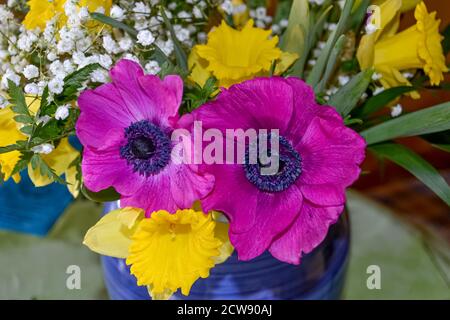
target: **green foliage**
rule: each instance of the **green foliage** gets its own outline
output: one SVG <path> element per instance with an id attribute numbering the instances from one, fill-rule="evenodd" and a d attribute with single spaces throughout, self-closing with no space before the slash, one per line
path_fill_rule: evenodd
<path id="1" fill-rule="evenodd" d="M 124 31 L 134 38 L 136 38 L 136 37 L 138 33 L 135 29 L 117 20 L 103 14 L 99 13 L 91 13 L 91 16 L 93 19 L 110 26 L 120 29 Z"/>
<path id="2" fill-rule="evenodd" d="M 113 187 L 103 190 L 99 192 L 93 192 L 88 189 L 83 185 L 81 189 L 82 194 L 88 199 L 95 202 L 107 202 L 116 201 L 120 199 L 120 195 Z"/>
<path id="3" fill-rule="evenodd" d="M 450 102 L 439 105 L 414 112 L 399 117 L 382 123 L 361 132 L 361 134 L 366 140 L 369 145 L 397 138 L 402 137 L 406 137 L 426 134 L 449 130 L 450 128 Z"/>
<path id="4" fill-rule="evenodd" d="M 352 78 L 346 85 L 341 88 L 332 96 L 328 102 L 332 106 L 334 106 L 339 113 L 344 117 L 348 115 L 356 106 L 362 95 L 367 89 L 370 83 L 373 72 L 372 70 L 367 70 L 361 72 Z"/>
<path id="5" fill-rule="evenodd" d="M 409 149 L 401 145 L 392 143 L 386 143 L 372 146 L 369 149 L 382 158 L 387 158 L 408 171 L 430 188 L 434 192 L 448 205 L 450 206 L 450 188 L 444 179 L 434 167 L 418 155 Z"/>
<path id="6" fill-rule="evenodd" d="M 187 56 L 179 41 L 177 37 L 174 29 L 172 25 L 165 12 L 165 8 L 161 8 L 161 15 L 167 28 L 169 31 L 171 39 L 174 45 L 175 56 L 176 56 L 178 67 L 180 67 L 182 71 L 188 72 L 188 69 Z"/>
<path id="7" fill-rule="evenodd" d="M 210 77 L 206 82 L 204 86 L 202 87 L 196 84 L 192 87 L 187 89 L 185 94 L 184 101 L 185 111 L 190 112 L 196 109 L 211 99 L 213 99 L 218 89 L 216 85 L 217 80 L 213 77 Z"/>
<path id="8" fill-rule="evenodd" d="M 42 158 L 39 154 L 33 154 L 30 160 L 33 170 L 37 170 L 38 169 L 41 175 L 49 178 L 58 183 L 62 184 L 66 184 L 66 183 L 62 178 L 58 176 L 55 172 Z"/>

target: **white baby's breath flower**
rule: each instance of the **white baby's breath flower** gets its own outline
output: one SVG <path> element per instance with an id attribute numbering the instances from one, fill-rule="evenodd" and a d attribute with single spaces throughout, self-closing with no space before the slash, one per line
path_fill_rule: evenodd
<path id="1" fill-rule="evenodd" d="M 55 77 L 55 78 L 49 81 L 48 86 L 50 93 L 57 94 L 58 94 L 62 93 L 63 89 L 64 83 L 63 79 L 59 77 Z"/>
<path id="2" fill-rule="evenodd" d="M 0 95 L 0 109 L 3 109 L 9 105 L 9 102 L 7 98 L 2 95 Z"/>
<path id="3" fill-rule="evenodd" d="M 231 1 L 229 0 L 225 0 L 221 5 L 220 7 L 226 14 L 231 15 L 233 12 L 233 5 Z"/>
<path id="4" fill-rule="evenodd" d="M 155 40 L 154 36 L 153 35 L 150 30 L 142 30 L 144 31 L 140 31 L 137 36 L 137 42 L 143 45 L 144 46 L 148 46 L 152 44 Z"/>
<path id="5" fill-rule="evenodd" d="M 1 83 L 3 88 L 7 89 L 8 87 L 8 80 L 10 80 L 18 86 L 20 83 L 20 76 L 16 74 L 13 70 L 9 69 L 7 69 L 5 74 L 3 75 Z"/>
<path id="6" fill-rule="evenodd" d="M 25 67 L 23 71 L 23 76 L 24 74 L 25 78 L 29 80 L 35 78 L 39 76 L 39 68 L 34 65 L 30 64 Z"/>
<path id="7" fill-rule="evenodd" d="M 47 59 L 50 61 L 53 61 L 57 59 L 58 57 L 56 53 L 54 51 L 50 51 L 47 55 Z"/>
<path id="8" fill-rule="evenodd" d="M 33 83 L 28 83 L 24 88 L 25 93 L 27 94 L 34 95 L 38 95 L 40 91 L 39 86 L 37 84 Z"/>
<path id="9" fill-rule="evenodd" d="M 384 87 L 376 87 L 374 91 L 373 90 L 373 95 L 377 95 L 384 91 L 385 90 Z"/>
<path id="10" fill-rule="evenodd" d="M 121 38 L 118 43 L 121 50 L 125 52 L 130 50 L 132 48 L 133 44 L 133 42 L 131 38 L 127 36 L 126 36 L 122 38 Z"/>
<path id="11" fill-rule="evenodd" d="M 113 38 L 109 35 L 105 35 L 103 38 L 103 48 L 108 52 L 106 53 L 114 54 L 118 53 L 120 50 L 117 44 Z"/>
<path id="12" fill-rule="evenodd" d="M 82 23 L 86 22 L 89 18 L 90 16 L 88 8 L 84 6 L 79 9 L 78 16 L 80 20 Z"/>
<path id="13" fill-rule="evenodd" d="M 117 5 L 113 5 L 110 11 L 110 16 L 115 19 L 119 21 L 122 21 L 124 18 L 124 13 L 125 13 L 123 9 Z"/>
<path id="14" fill-rule="evenodd" d="M 50 116 L 46 115 L 39 117 L 36 121 L 38 125 L 46 125 L 52 118 Z"/>
<path id="15" fill-rule="evenodd" d="M 57 109 L 55 113 L 55 119 L 58 120 L 65 120 L 69 115 L 69 110 L 70 106 L 69 104 L 65 104 L 67 105 L 59 106 Z"/>
<path id="16" fill-rule="evenodd" d="M 346 75 L 341 75 L 339 76 L 338 77 L 338 81 L 340 86 L 344 86 L 345 85 L 350 81 L 350 77 Z"/>
<path id="17" fill-rule="evenodd" d="M 402 105 L 400 104 L 398 104 L 392 107 L 391 108 L 391 116 L 393 117 L 397 117 L 401 115 L 403 110 Z"/>
<path id="18" fill-rule="evenodd" d="M 288 21 L 287 19 L 284 19 L 280 20 L 279 24 L 282 28 L 286 28 L 288 25 Z"/>
<path id="19" fill-rule="evenodd" d="M 155 75 L 159 73 L 161 69 L 157 61 L 152 61 L 154 60 L 150 61 L 145 65 L 145 70 L 150 74 L 151 74 Z"/>
<path id="20" fill-rule="evenodd" d="M 91 77 L 92 82 L 103 83 L 105 83 L 109 81 L 108 76 L 108 72 L 104 70 L 96 70 L 92 72 Z"/>
<path id="21" fill-rule="evenodd" d="M 53 145 L 48 143 L 45 143 L 34 147 L 31 149 L 34 153 L 43 154 L 49 154 L 54 150 L 54 146 Z"/>

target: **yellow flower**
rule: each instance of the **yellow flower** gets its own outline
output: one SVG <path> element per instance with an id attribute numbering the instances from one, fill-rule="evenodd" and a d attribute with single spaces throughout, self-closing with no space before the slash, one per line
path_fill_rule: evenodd
<path id="1" fill-rule="evenodd" d="M 394 35 L 396 28 L 395 17 L 397 16 L 402 4 L 402 0 L 387 0 L 381 6 L 381 30 L 369 35 L 363 36 L 357 53 L 357 57 L 362 69 L 373 68 L 382 75 L 380 81 L 385 88 L 389 88 L 404 85 L 411 85 L 409 81 L 402 75 L 401 71 L 413 69 L 423 69 L 430 79 L 431 85 L 439 85 L 444 78 L 443 73 L 448 71 L 446 66 L 441 43 L 443 38 L 439 32 L 440 20 L 436 20 L 436 12 L 429 14 L 426 7 L 423 2 L 417 5 L 415 12 L 416 24 L 406 30 Z M 414 99 L 419 97 L 418 93 L 413 93 Z"/>
<path id="2" fill-rule="evenodd" d="M 233 250 L 228 240 L 228 224 L 214 221 L 212 215 L 190 209 L 184 210 L 178 210 L 174 215 L 164 210 L 153 212 L 151 218 L 144 218 L 144 210 L 133 208 L 126 208 L 113 211 L 106 215 L 93 227 L 87 233 L 83 243 L 95 252 L 105 255 L 121 258 L 126 258 L 126 263 L 131 266 L 131 273 L 136 276 L 138 285 L 146 285 L 153 299 L 167 299 L 180 287 L 182 294 L 188 295 L 193 284 L 199 278 L 205 278 L 209 276 L 209 270 L 229 257 Z"/>
<path id="3" fill-rule="evenodd" d="M 46 23 L 56 16 L 58 17 L 58 25 L 62 25 L 66 23 L 67 17 L 65 14 L 64 6 L 67 0 L 29 0 L 27 3 L 30 9 L 23 22 L 26 29 L 31 30 L 39 27 L 42 32 L 46 28 Z M 80 0 L 77 7 L 87 7 L 90 13 L 101 7 L 105 8 L 105 14 L 109 14 L 112 3 L 112 0 Z M 97 25 L 95 22 L 91 26 Z"/>
<path id="4" fill-rule="evenodd" d="M 73 170 L 75 168 L 69 168 L 71 163 L 78 157 L 79 152 L 71 146 L 67 138 L 63 138 L 59 143 L 57 147 L 49 154 L 41 156 L 45 163 L 53 169 L 58 176 L 65 174 L 69 183 L 68 188 L 75 197 L 77 194 Z M 0 146 L 7 146 L 21 140 L 29 139 L 19 129 L 18 125 L 14 120 L 15 115 L 9 106 L 0 111 Z M 16 164 L 20 156 L 20 152 L 16 151 L 0 154 L 0 162 L 1 168 L 5 181 L 9 179 Z M 28 173 L 30 178 L 36 187 L 41 187 L 53 183 L 53 180 L 45 176 L 41 176 L 39 168 L 34 169 L 29 164 Z M 34 115 L 39 108 L 40 102 L 39 98 L 26 96 L 26 101 L 31 114 Z M 16 183 L 20 181 L 20 175 L 18 173 L 12 177 Z"/>
<path id="5" fill-rule="evenodd" d="M 233 84 L 258 76 L 268 75 L 273 62 L 277 61 L 281 62 L 275 72 L 279 74 L 285 71 L 298 57 L 296 54 L 286 53 L 277 48 L 278 40 L 277 36 L 270 38 L 271 31 L 253 27 L 253 20 L 249 20 L 242 30 L 237 30 L 230 27 L 223 20 L 221 25 L 209 33 L 208 37 L 208 41 L 206 45 L 198 45 L 194 47 L 189 58 L 189 66 L 192 71 L 190 79 L 202 86 L 206 80 L 213 74 L 219 81 L 220 86 L 228 87 Z"/>
<path id="6" fill-rule="evenodd" d="M 421 2 L 423 0 L 402 0 L 401 6 L 400 8 L 400 12 L 405 12 L 415 8 L 417 4 Z M 373 0 L 372 3 L 372 4 L 376 5 L 380 5 L 385 2 L 387 1 L 385 0 Z"/>
<path id="7" fill-rule="evenodd" d="M 19 140 L 23 140 L 24 138 L 23 134 L 17 129 L 17 123 L 13 120 L 14 114 L 10 107 L 5 108 L 0 110 L 0 146 L 7 146 L 15 143 Z M 3 175 L 3 179 L 6 181 L 10 178 L 13 170 L 20 156 L 20 152 L 16 151 L 5 153 L 0 154 L 0 170 Z M 20 180 L 20 174 L 16 174 L 12 177 L 17 184 Z"/>

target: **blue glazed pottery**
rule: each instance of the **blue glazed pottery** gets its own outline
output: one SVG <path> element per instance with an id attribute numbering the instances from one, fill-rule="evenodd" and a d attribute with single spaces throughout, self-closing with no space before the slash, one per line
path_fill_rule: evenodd
<path id="1" fill-rule="evenodd" d="M 188 297 L 184 296 L 178 292 L 174 295 L 173 299 L 197 300 L 230 299 L 242 300 L 247 299 L 265 299 L 269 300 L 286 299 L 290 300 L 339 299 L 342 291 L 346 271 L 349 246 L 349 226 L 347 214 L 343 214 L 338 222 L 332 227 L 323 243 L 311 253 L 303 257 L 302 262 L 299 266 L 295 266 L 281 262 L 273 258 L 268 252 L 249 262 L 239 262 L 235 253 L 228 260 L 212 269 L 208 279 L 200 279 L 194 284 Z M 123 259 L 102 256 L 102 263 L 106 285 L 110 298 L 115 300 L 144 299 L 149 299 L 146 287 L 140 287 L 136 285 L 136 278 L 129 273 L 129 268 Z M 108 212 L 117 208 L 117 203 L 107 203 L 104 212 Z"/>
<path id="2" fill-rule="evenodd" d="M 0 230 L 6 230 L 15 231 L 40 236 L 45 236 L 73 199 L 66 186 L 54 183 L 44 187 L 36 188 L 31 181 L 26 172 L 21 175 L 21 182 L 17 184 L 11 179 L 0 186 Z"/>

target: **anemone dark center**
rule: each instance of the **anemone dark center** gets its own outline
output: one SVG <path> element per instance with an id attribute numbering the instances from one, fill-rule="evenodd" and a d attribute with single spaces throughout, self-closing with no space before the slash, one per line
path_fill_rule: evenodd
<path id="1" fill-rule="evenodd" d="M 131 151 L 136 158 L 145 160 L 151 158 L 156 149 L 155 145 L 153 142 L 153 140 L 147 137 L 138 137 L 130 142 L 130 145 Z"/>
<path id="2" fill-rule="evenodd" d="M 244 168 L 246 177 L 249 181 L 262 191 L 274 193 L 284 191 L 296 182 L 302 171 L 302 162 L 301 157 L 286 138 L 279 136 L 279 149 L 278 153 L 271 152 L 271 148 L 268 148 L 267 155 L 274 161 L 278 161 L 278 171 L 268 174 L 262 170 L 270 167 L 275 168 L 272 163 L 268 163 L 262 164 L 260 160 L 253 164 L 250 161 L 250 154 L 251 150 L 258 150 L 255 148 L 247 147 L 246 151 Z M 264 138 L 270 140 L 270 136 Z"/>
<path id="3" fill-rule="evenodd" d="M 126 160 L 128 164 L 132 166 L 134 171 L 145 176 L 154 175 L 158 173 L 162 170 L 169 164 L 172 150 L 172 144 L 168 133 L 162 128 L 146 120 L 142 120 L 131 125 L 125 129 L 125 135 L 127 143 L 120 148 L 121 157 Z"/>

